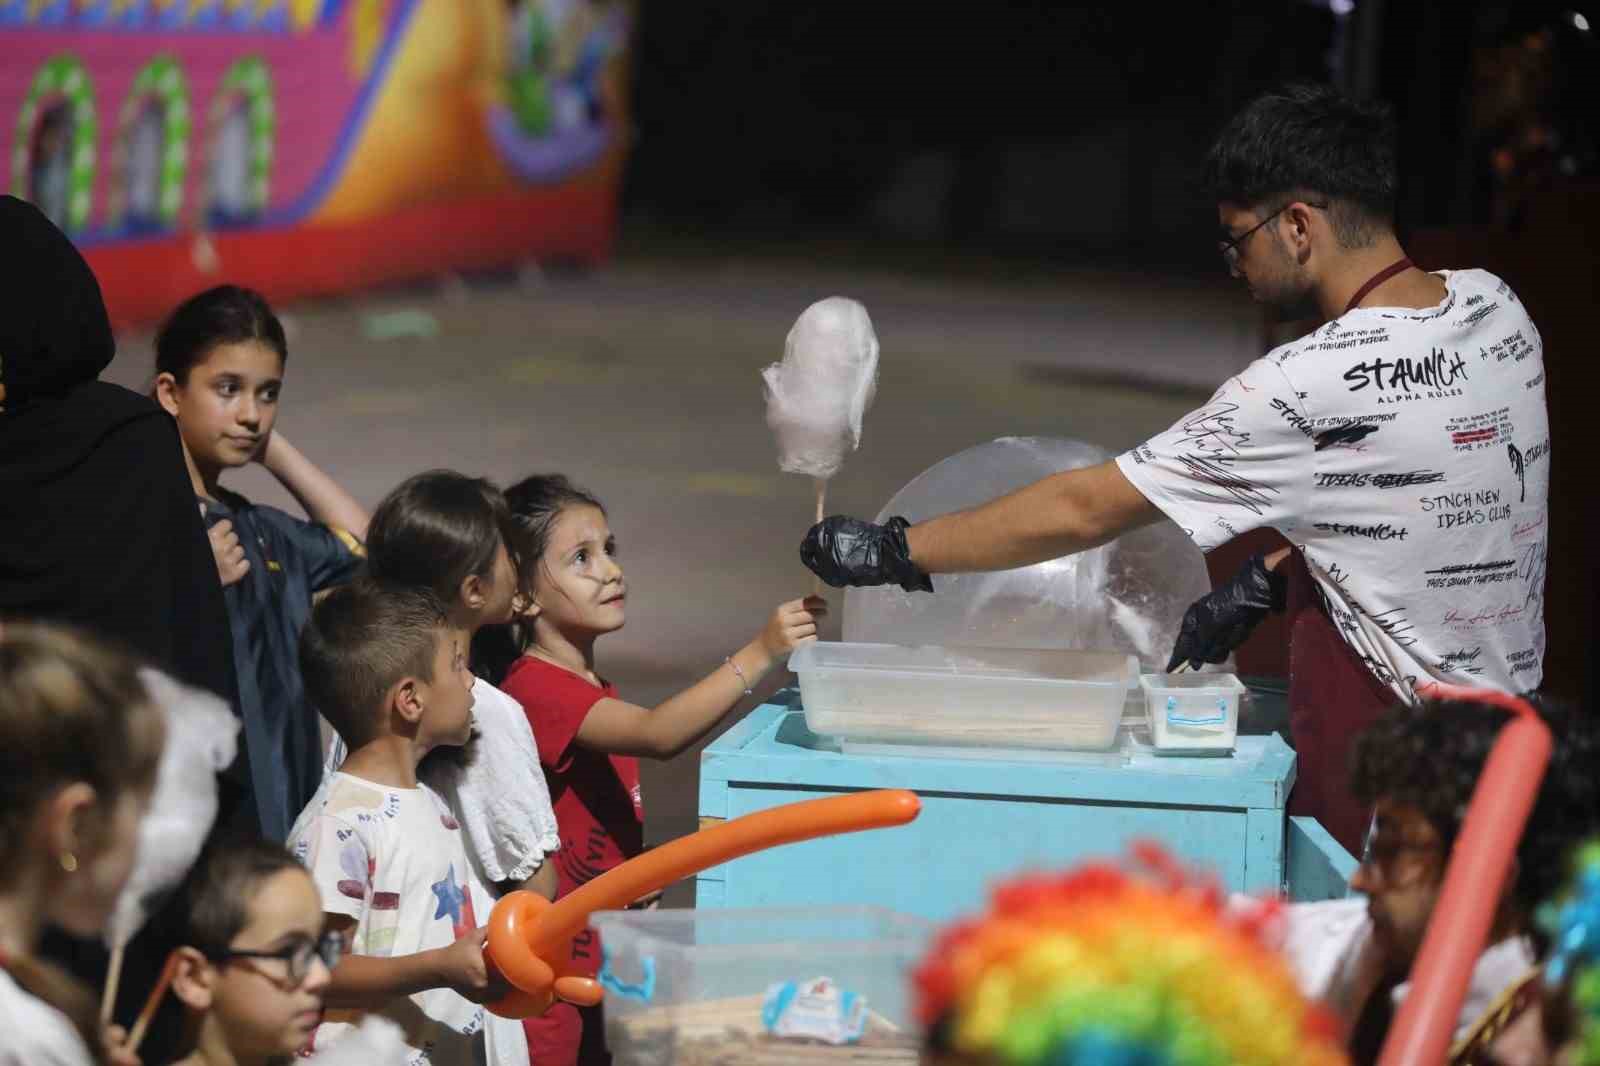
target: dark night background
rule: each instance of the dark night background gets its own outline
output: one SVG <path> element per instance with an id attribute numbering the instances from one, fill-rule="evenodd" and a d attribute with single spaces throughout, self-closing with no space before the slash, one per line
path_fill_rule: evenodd
<path id="1" fill-rule="evenodd" d="M 1215 4 L 1009 3 L 979 6 L 823 1 L 802 4 L 707 0 L 694 4 L 642 3 L 635 56 L 637 142 L 625 200 L 631 222 L 775 238 L 839 232 L 986 252 L 1210 268 L 1214 219 L 1196 186 L 1200 161 L 1217 126 L 1254 93 L 1290 79 L 1331 81 L 1394 105 L 1401 135 L 1403 227 L 1487 222 L 1490 196 L 1483 137 L 1472 129 L 1474 55 L 1548 25 L 1556 28 L 1559 47 L 1582 53 L 1580 77 L 1594 90 L 1592 37 L 1572 29 L 1566 5 L 1483 0 L 1456 3 L 1234 0 Z"/>
<path id="2" fill-rule="evenodd" d="M 1397 222 L 1408 251 L 1424 267 L 1479 266 L 1508 278 L 1530 309 L 1545 341 L 1552 433 L 1559 447 L 1587 420 L 1584 361 L 1594 345 L 1587 311 L 1598 299 L 1593 248 L 1600 208 L 1595 119 L 1600 92 L 1590 1 L 1238 0 L 1209 4 L 1003 3 L 984 5 L 706 0 L 688 5 L 642 0 L 634 53 L 634 144 L 624 196 L 623 247 L 754 248 L 821 262 L 867 263 L 924 275 L 1005 277 L 1054 266 L 1221 276 L 1215 250 L 1215 213 L 1198 184 L 1204 153 L 1221 122 L 1258 92 L 1291 80 L 1327 81 L 1394 107 L 1401 174 Z M 1586 550 L 1587 473 L 1581 462 L 1554 461 L 1547 683 L 1571 694 L 1595 691 L 1593 560 Z M 1214 578 L 1259 545 L 1244 538 L 1211 557 Z M 1295 336 L 1262 324 L 1260 350 Z M 1280 644 L 1282 634 L 1266 632 L 1257 646 Z M 1276 660 L 1257 663 L 1264 673 L 1284 669 Z"/>

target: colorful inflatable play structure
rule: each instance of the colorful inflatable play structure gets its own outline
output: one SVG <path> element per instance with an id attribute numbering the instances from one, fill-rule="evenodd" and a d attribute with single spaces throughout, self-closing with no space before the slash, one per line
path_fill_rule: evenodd
<path id="1" fill-rule="evenodd" d="M 113 317 L 122 323 L 158 315 L 190 292 L 225 277 L 283 299 L 432 274 L 540 259 L 597 260 L 611 247 L 628 127 L 625 80 L 630 7 L 614 0 L 0 0 L 0 135 L 7 139 L 5 189 L 38 205 L 82 246 L 101 280 Z"/>

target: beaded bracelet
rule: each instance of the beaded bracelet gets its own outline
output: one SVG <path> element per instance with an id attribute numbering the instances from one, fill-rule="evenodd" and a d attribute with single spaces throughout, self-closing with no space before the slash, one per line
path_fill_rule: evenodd
<path id="1" fill-rule="evenodd" d="M 753 696 L 753 691 L 746 676 L 742 670 L 732 657 L 725 657 L 725 662 L 737 676 L 740 682 L 744 687 L 744 692 L 747 697 Z"/>

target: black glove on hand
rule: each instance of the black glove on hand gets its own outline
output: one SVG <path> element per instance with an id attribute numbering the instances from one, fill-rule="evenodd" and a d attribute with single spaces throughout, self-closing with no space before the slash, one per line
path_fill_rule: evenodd
<path id="1" fill-rule="evenodd" d="M 1286 578 L 1266 568 L 1263 554 L 1255 554 L 1228 582 L 1193 603 L 1186 612 L 1167 671 L 1171 672 L 1186 660 L 1193 669 L 1204 663 L 1219 663 L 1243 643 L 1268 611 L 1281 612 L 1285 606 Z"/>
<path id="2" fill-rule="evenodd" d="M 933 591 L 931 579 L 910 560 L 905 530 L 909 524 L 903 517 L 893 517 L 883 526 L 844 516 L 831 516 L 811 528 L 800 546 L 800 559 L 815 574 L 831 587 L 862 587 L 896 584 L 906 591 Z"/>

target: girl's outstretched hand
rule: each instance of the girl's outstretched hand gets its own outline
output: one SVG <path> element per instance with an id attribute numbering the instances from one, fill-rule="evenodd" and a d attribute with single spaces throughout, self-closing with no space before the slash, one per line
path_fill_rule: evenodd
<path id="1" fill-rule="evenodd" d="M 774 660 L 784 657 L 798 646 L 817 640 L 819 620 L 827 615 L 827 603 L 823 598 L 813 595 L 781 604 L 773 612 L 759 638 L 761 645 Z"/>

